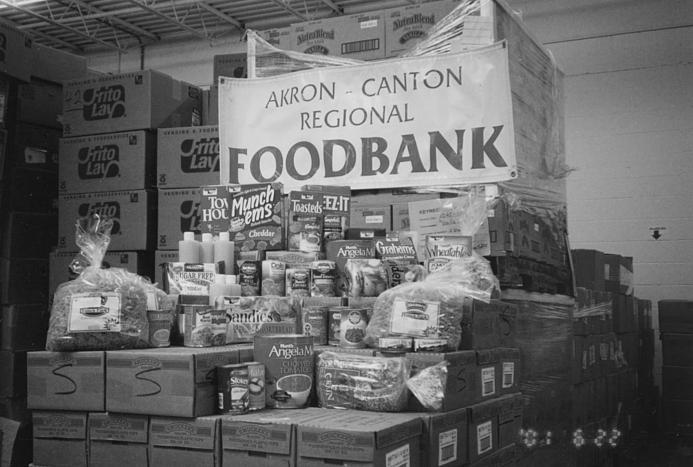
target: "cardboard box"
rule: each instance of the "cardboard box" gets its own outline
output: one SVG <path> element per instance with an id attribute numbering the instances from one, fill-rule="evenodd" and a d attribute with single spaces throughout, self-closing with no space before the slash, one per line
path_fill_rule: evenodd
<path id="1" fill-rule="evenodd" d="M 110 217 L 113 221 L 109 250 L 116 251 L 147 250 L 153 246 L 156 229 L 156 222 L 153 217 L 156 204 L 156 193 L 152 191 L 140 190 L 120 191 L 74 194 L 62 194 L 59 199 L 59 206 L 58 249 L 65 251 L 74 250 L 76 246 L 75 239 L 75 223 L 80 218 L 94 214 Z"/>
<path id="2" fill-rule="evenodd" d="M 477 461 L 469 465 L 469 467 L 513 467 L 517 465 L 516 461 L 518 460 L 517 447 L 513 445 L 502 448 L 492 454 Z M 538 466 L 543 465 L 547 465 L 542 459 L 537 461 L 531 461 L 525 465 L 533 465 Z M 556 460 L 565 461 L 565 454 L 563 450 L 559 455 L 554 458 Z M 542 450 L 541 455 L 547 454 Z"/>
<path id="3" fill-rule="evenodd" d="M 605 290 L 615 293 L 620 293 L 628 295 L 633 294 L 633 258 L 614 254 L 604 254 L 604 266 Z"/>
<path id="4" fill-rule="evenodd" d="M 327 409 L 325 416 L 305 423 L 297 423 L 297 466 L 323 466 L 334 465 L 335 460 L 356 465 L 407 465 L 414 467 L 421 466 L 421 455 L 420 446 L 422 430 L 422 421 L 419 414 L 391 413 L 379 413 L 351 410 L 341 410 L 336 414 Z"/>
<path id="5" fill-rule="evenodd" d="M 58 236 L 57 227 L 57 214 L 51 213 L 6 212 L 8 213 L 0 213 L 3 223 L 0 239 L 2 246 L 2 256 L 9 258 L 45 258 L 49 252 L 57 243 Z"/>
<path id="6" fill-rule="evenodd" d="M 91 411 L 105 411 L 105 356 L 103 351 L 61 352 L 38 351 L 28 353 L 27 364 L 28 407 L 32 409 Z"/>
<path id="7" fill-rule="evenodd" d="M 247 78 L 247 53 L 235 53 L 231 54 L 223 54 L 215 55 L 213 61 L 213 79 L 212 83 L 218 84 L 218 77 L 221 76 L 235 78 Z"/>
<path id="8" fill-rule="evenodd" d="M 659 324 L 659 328 L 661 332 L 670 333 L 693 334 L 693 300 L 661 300 L 658 302 Z"/>
<path id="9" fill-rule="evenodd" d="M 500 448 L 499 437 L 499 417 L 501 405 L 496 399 L 473 405 L 468 408 L 468 437 L 469 461 L 473 463 L 482 458 L 495 452 Z"/>
<path id="10" fill-rule="evenodd" d="M 0 317 L 0 349 L 4 350 L 21 351 L 41 349 L 45 347 L 49 311 L 46 306 L 42 304 L 36 305 L 3 305 Z"/>
<path id="11" fill-rule="evenodd" d="M 385 57 L 389 58 L 397 56 L 410 49 L 416 44 L 427 37 L 427 31 L 454 8 L 453 3 L 446 0 L 404 6 L 400 8 L 387 10 L 384 15 L 385 29 Z"/>
<path id="12" fill-rule="evenodd" d="M 136 350 L 110 351 L 106 353 L 107 368 L 106 385 L 107 390 L 106 405 L 107 410 L 113 412 L 184 417 L 196 417 L 214 414 L 217 410 L 216 366 L 238 362 L 239 355 L 238 350 L 228 346 L 205 348 L 184 348 L 178 347 Z"/>
<path id="13" fill-rule="evenodd" d="M 6 304 L 21 303 L 48 304 L 48 259 L 16 259 L 12 260 L 5 258 L 0 258 L 0 303 Z"/>
<path id="14" fill-rule="evenodd" d="M 26 167 L 17 167 L 9 170 L 5 175 L 4 194 L 3 204 L 8 211 L 17 211 L 39 213 L 51 213 L 56 212 L 58 205 L 57 172 L 50 170 L 45 170 Z"/>
<path id="15" fill-rule="evenodd" d="M 498 444 L 500 449 L 513 445 L 520 440 L 520 431 L 522 427 L 522 407 L 523 403 L 521 393 L 516 393 L 506 395 L 498 399 L 497 403 L 500 405 L 499 416 L 499 431 Z"/>
<path id="16" fill-rule="evenodd" d="M 150 421 L 149 436 L 150 456 L 149 467 L 185 467 L 197 465 L 220 466 L 221 460 L 220 416 L 210 416 L 191 419 L 152 417 Z"/>
<path id="17" fill-rule="evenodd" d="M 477 386 L 479 390 L 477 396 L 477 400 L 484 400 L 496 397 L 500 394 L 501 388 L 501 379 L 500 356 L 498 349 L 488 349 L 486 350 L 480 350 L 476 351 L 477 357 Z"/>
<path id="18" fill-rule="evenodd" d="M 107 75 L 85 79 L 69 81 L 63 84 L 63 136 L 75 136 L 136 130 L 199 125 L 201 117 L 201 94 L 199 89 L 187 83 L 176 80 L 153 69 L 116 75 Z"/>
<path id="19" fill-rule="evenodd" d="M 157 187 L 162 188 L 197 187 L 219 183 L 219 135 L 217 126 L 199 126 L 164 129 L 159 129 L 157 135 Z"/>
<path id="20" fill-rule="evenodd" d="M 575 250 L 571 250 L 574 271 L 574 275 L 577 287 L 581 287 L 592 290 L 601 291 L 605 291 L 604 260 L 604 254 L 598 250 L 579 249 Z"/>
<path id="21" fill-rule="evenodd" d="M 521 374 L 520 350 L 516 348 L 498 348 L 497 350 L 499 363 L 498 368 L 500 394 L 503 395 L 518 392 L 520 388 Z"/>
<path id="22" fill-rule="evenodd" d="M 183 238 L 183 232 L 191 231 L 200 236 L 200 220 L 199 205 L 200 201 L 199 188 L 180 188 L 178 189 L 160 189 L 158 195 L 157 250 L 177 250 L 179 243 Z"/>
<path id="23" fill-rule="evenodd" d="M 53 48 L 34 43 L 32 47 L 33 51 L 32 69 L 31 74 L 33 77 L 53 82 L 60 83 L 68 80 L 81 79 L 87 75 L 87 61 L 86 57 L 76 55 Z"/>
<path id="24" fill-rule="evenodd" d="M 388 205 L 360 205 L 356 206 L 352 205 L 350 211 L 350 217 L 349 228 L 382 229 L 386 231 L 392 231 L 392 220 L 391 207 Z"/>
<path id="25" fill-rule="evenodd" d="M 277 28 L 259 31 L 259 35 L 270 44 L 275 47 L 283 50 L 287 50 L 291 49 L 291 41 L 292 27 L 284 27 L 282 28 Z"/>
<path id="26" fill-rule="evenodd" d="M 468 455 L 468 433 L 467 408 L 463 408 L 442 413 L 429 413 L 421 414 L 424 423 L 422 441 L 422 466 L 460 466 L 467 463 Z"/>
<path id="27" fill-rule="evenodd" d="M 248 467 L 256 467 L 280 465 L 288 467 L 296 467 L 296 425 L 300 423 L 307 423 L 314 419 L 324 417 L 329 409 L 308 408 L 299 410 L 269 410 L 243 415 L 221 416 L 221 434 L 223 467 L 231 467 L 241 465 Z"/>
<path id="28" fill-rule="evenodd" d="M 60 144 L 59 177 L 59 192 L 64 193 L 79 193 L 144 189 L 154 187 L 156 139 L 153 133 L 141 130 L 121 133 L 114 133 L 61 139 Z"/>
<path id="29" fill-rule="evenodd" d="M 2 350 L 0 353 L 0 372 L 3 376 L 0 382 L 0 397 L 21 397 L 26 395 L 27 391 L 27 352 L 19 352 Z"/>
<path id="30" fill-rule="evenodd" d="M 500 343 L 500 347 L 517 347 L 516 337 L 518 309 L 516 305 L 507 302 L 503 302 L 503 306 L 499 312 L 499 321 Z"/>
<path id="31" fill-rule="evenodd" d="M 633 296 L 614 293 L 612 301 L 613 309 L 613 331 L 619 333 L 631 333 L 636 332 L 638 328 L 637 319 L 637 311 Z"/>
<path id="32" fill-rule="evenodd" d="M 163 280 L 165 263 L 174 262 L 178 262 L 179 260 L 178 250 L 156 250 L 154 260 L 154 282 L 157 286 L 163 290 Z"/>
<path id="33" fill-rule="evenodd" d="M 62 89 L 60 85 L 44 81 L 32 79 L 30 83 L 22 83 L 17 87 L 16 117 L 18 121 L 40 125 L 48 127 L 60 129 L 60 124 L 59 117 L 62 113 Z"/>
<path id="34" fill-rule="evenodd" d="M 104 413 L 90 413 L 88 419 L 89 453 L 89 465 L 96 467 L 143 466 L 148 465 L 148 436 L 149 420 L 147 416 Z"/>
<path id="35" fill-rule="evenodd" d="M 693 348 L 693 334 L 682 334 L 666 333 L 662 332 L 661 336 L 662 354 L 664 365 L 673 366 L 680 366 L 693 367 L 693 353 L 689 350 Z"/>
<path id="36" fill-rule="evenodd" d="M 513 306 L 508 304 L 495 300 L 488 304 L 477 300 L 467 299 L 464 303 L 464 309 L 462 315 L 462 332 L 459 350 L 488 349 L 500 346 L 500 311 L 507 306 Z"/>
<path id="37" fill-rule="evenodd" d="M 23 81 L 29 81 L 32 69 L 32 42 L 30 36 L 13 27 L 6 23 L 0 24 L 0 34 L 4 38 L 2 46 L 2 61 L 0 61 L 0 72 Z"/>
<path id="38" fill-rule="evenodd" d="M 58 129 L 48 128 L 28 123 L 17 122 L 13 127 L 8 130 L 8 137 L 7 160 L 9 166 L 16 167 L 36 168 L 56 172 L 58 167 L 58 158 L 59 140 L 62 132 Z"/>
<path id="39" fill-rule="evenodd" d="M 33 415 L 33 465 L 39 466 L 72 467 L 88 466 L 88 454 L 87 413 L 75 412 L 41 411 L 35 411 Z"/>
<path id="40" fill-rule="evenodd" d="M 219 89 L 217 83 L 211 85 L 203 104 L 203 119 L 202 123 L 207 126 L 214 125 L 218 125 L 219 121 Z"/>

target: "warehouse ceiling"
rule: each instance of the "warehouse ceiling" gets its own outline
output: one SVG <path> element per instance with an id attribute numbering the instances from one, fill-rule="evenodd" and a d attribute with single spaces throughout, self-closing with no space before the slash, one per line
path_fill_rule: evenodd
<path id="1" fill-rule="evenodd" d="M 420 3 L 421 0 L 169 0 L 0 0 L 0 18 L 30 35 L 38 43 L 76 53 L 107 49 L 124 52 L 134 47 L 167 41 L 197 39 L 213 42 L 229 35 L 241 33 L 247 28 L 259 30 L 284 26 L 303 21 Z"/>

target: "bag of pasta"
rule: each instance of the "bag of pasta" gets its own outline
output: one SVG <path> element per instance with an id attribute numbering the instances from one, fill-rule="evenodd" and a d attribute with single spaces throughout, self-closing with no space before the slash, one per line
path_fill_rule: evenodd
<path id="1" fill-rule="evenodd" d="M 112 220 L 96 215 L 79 219 L 76 225 L 76 243 L 79 248 L 83 263 L 87 264 L 76 279 L 62 284 L 56 290 L 51 311 L 46 347 L 50 351 L 109 350 L 149 347 L 148 324 L 147 317 L 148 303 L 155 303 L 166 298 L 165 294 L 146 279 L 122 268 L 101 269 L 101 264 L 109 244 Z"/>

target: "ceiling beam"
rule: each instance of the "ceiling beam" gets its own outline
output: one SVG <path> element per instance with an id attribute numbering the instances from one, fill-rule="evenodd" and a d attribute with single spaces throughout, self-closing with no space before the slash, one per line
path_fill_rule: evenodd
<path id="1" fill-rule="evenodd" d="M 142 1 L 136 0 L 127 0 L 127 1 L 152 14 L 171 23 L 176 25 L 181 28 L 184 29 L 194 35 L 204 39 L 208 39 L 208 36 L 204 33 L 181 22 L 161 12 L 156 9 L 154 4 L 150 5 Z M 196 1 L 191 3 L 197 3 Z M 180 4 L 176 5 L 180 7 Z"/>
<path id="2" fill-rule="evenodd" d="M 339 15 L 341 15 L 344 13 L 343 8 L 337 5 L 331 0 L 321 0 L 322 2 L 323 3 L 333 10 L 333 11 Z"/>
<path id="3" fill-rule="evenodd" d="M 60 23 L 50 18 L 41 15 L 31 10 L 13 3 L 7 0 L 0 0 L 0 4 L 7 6 L 28 15 L 50 24 L 67 30 L 74 34 L 105 46 L 120 52 L 126 53 L 126 50 L 116 44 L 111 43 L 97 38 L 96 37 L 69 26 Z"/>
<path id="4" fill-rule="evenodd" d="M 127 29 L 129 34 L 135 33 L 138 35 L 157 42 L 160 38 L 156 35 L 127 21 L 123 20 L 116 16 L 112 16 L 108 18 L 113 22 Z M 70 0 L 80 7 L 86 9 L 87 12 L 104 13 L 104 11 L 82 0 Z M 80 10 L 80 18 L 76 19 L 85 19 Z"/>
<path id="5" fill-rule="evenodd" d="M 296 10 L 283 0 L 269 0 L 272 2 L 283 9 L 302 20 L 303 21 L 307 21 L 308 19 L 306 16 Z"/>
<path id="6" fill-rule="evenodd" d="M 84 49 L 76 45 L 53 36 L 34 29 L 35 30 L 28 31 L 27 34 L 43 39 L 43 40 L 53 44 L 57 44 L 77 52 L 83 53 Z"/>
<path id="7" fill-rule="evenodd" d="M 205 10 L 210 13 L 241 30 L 245 29 L 243 24 L 239 21 L 232 17 L 226 14 L 214 7 L 204 2 L 199 2 L 198 5 Z"/>

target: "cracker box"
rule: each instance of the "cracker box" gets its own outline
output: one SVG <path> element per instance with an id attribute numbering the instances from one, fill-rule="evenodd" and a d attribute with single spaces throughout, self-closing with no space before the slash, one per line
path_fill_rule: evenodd
<path id="1" fill-rule="evenodd" d="M 322 193 L 323 201 L 323 241 L 342 240 L 345 238 L 345 232 L 349 225 L 350 221 L 350 208 L 351 192 L 350 187 L 346 186 L 307 185 L 302 187 L 302 191 L 315 192 Z"/>
<path id="2" fill-rule="evenodd" d="M 292 191 L 289 196 L 288 243 L 289 250 L 309 252 L 318 252 L 322 250 L 323 232 L 323 197 L 322 193 L 308 192 Z"/>
<path id="3" fill-rule="evenodd" d="M 157 135 L 157 171 L 156 184 L 160 188 L 197 187 L 216 183 L 219 179 L 219 143 L 218 126 L 209 126 L 166 128 L 159 129 Z"/>
<path id="4" fill-rule="evenodd" d="M 434 272 L 442 268 L 447 264 L 452 261 L 472 254 L 472 237 L 459 235 L 427 235 L 425 240 L 426 258 L 426 267 L 429 272 Z"/>

